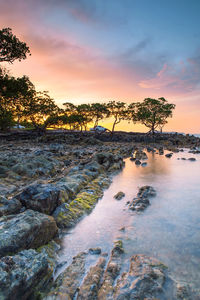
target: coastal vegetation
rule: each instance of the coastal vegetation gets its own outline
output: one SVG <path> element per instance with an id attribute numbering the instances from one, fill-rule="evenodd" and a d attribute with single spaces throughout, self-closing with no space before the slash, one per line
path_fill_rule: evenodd
<path id="1" fill-rule="evenodd" d="M 110 132 L 113 134 L 117 125 L 123 120 L 135 123 L 141 123 L 148 127 L 150 132 L 154 134 L 156 129 L 162 130 L 163 126 L 167 123 L 167 119 L 172 116 L 175 105 L 170 103 L 164 98 L 155 99 L 147 98 L 140 102 L 134 102 L 129 104 L 121 101 L 113 101 L 88 103 L 76 105 L 70 102 L 63 103 L 63 107 L 61 109 L 50 96 L 47 91 L 37 91 L 34 85 L 27 76 L 17 77 L 11 76 L 6 68 L 0 67 L 0 130 L 8 130 L 14 126 L 20 127 L 19 125 L 36 130 L 43 133 L 47 128 L 54 127 L 63 128 L 71 130 L 87 130 L 92 124 L 95 128 L 101 121 L 110 118 L 114 121 Z M 0 62 L 5 62 L 12 63 L 16 60 L 26 59 L 30 52 L 29 48 L 25 43 L 20 41 L 12 32 L 11 28 L 5 28 L 0 31 Z"/>

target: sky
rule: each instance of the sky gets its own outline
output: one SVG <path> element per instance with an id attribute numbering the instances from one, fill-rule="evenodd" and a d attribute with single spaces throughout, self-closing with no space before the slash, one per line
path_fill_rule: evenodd
<path id="1" fill-rule="evenodd" d="M 5 65 L 14 76 L 28 75 L 38 90 L 48 90 L 50 94 L 60 106 L 66 101 L 78 104 L 82 103 L 105 102 L 110 100 L 123 101 L 128 103 L 140 101 L 147 97 L 154 98 L 164 97 L 171 103 L 176 103 L 176 108 L 173 117 L 164 129 L 168 131 L 176 131 L 188 133 L 200 133 L 200 11 L 200 0 L 81 0 L 0 0 L 0 28 L 10 27 L 16 36 L 30 47 L 31 56 L 23 61 Z M 140 125 L 129 124 L 123 122 L 115 129 L 131 131 L 143 131 L 148 130 Z M 107 122 L 106 126 L 112 125 Z"/>

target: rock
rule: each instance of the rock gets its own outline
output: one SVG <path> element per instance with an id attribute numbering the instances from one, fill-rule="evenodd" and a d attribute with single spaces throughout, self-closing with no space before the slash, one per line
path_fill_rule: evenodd
<path id="1" fill-rule="evenodd" d="M 119 192 L 113 197 L 117 200 L 121 200 L 125 195 L 125 193 L 124 193 L 120 191 L 121 192 Z"/>
<path id="2" fill-rule="evenodd" d="M 115 245 L 111 252 L 111 255 L 103 277 L 103 281 L 101 286 L 98 292 L 98 295 L 96 299 L 103 299 L 101 300 L 108 299 L 113 299 L 114 285 L 115 281 L 117 277 L 120 273 L 121 267 L 122 267 L 124 250 L 123 247 L 122 243 L 119 239 L 119 241 L 115 242 Z"/>
<path id="3" fill-rule="evenodd" d="M 57 231 L 57 227 L 54 218 L 31 210 L 26 210 L 26 211 L 17 215 L 4 216 L 0 218 L 0 257 L 3 256 L 13 254 L 19 251 L 24 249 L 37 248 L 47 243 L 56 235 Z"/>
<path id="4" fill-rule="evenodd" d="M 22 204 L 21 206 L 21 203 L 16 199 L 11 199 L 9 200 L 2 196 L 0 196 L 0 217 L 5 215 L 16 214 L 20 212 Z"/>
<path id="5" fill-rule="evenodd" d="M 122 227 L 118 230 L 124 232 L 125 231 L 125 227 Z"/>
<path id="6" fill-rule="evenodd" d="M 156 192 L 154 188 L 150 186 L 144 186 L 140 188 L 136 198 L 133 199 L 129 204 L 129 209 L 138 211 L 142 211 L 143 210 L 150 204 L 149 197 L 152 197 L 156 195 Z"/>
<path id="7" fill-rule="evenodd" d="M 4 166 L 0 166 L 0 177 L 4 177 L 5 178 L 7 176 L 8 168 L 7 168 Z"/>
<path id="8" fill-rule="evenodd" d="M 171 158 L 173 154 L 173 153 L 169 153 L 164 155 L 166 156 L 164 157 Z"/>
<path id="9" fill-rule="evenodd" d="M 93 255 L 97 255 L 101 254 L 101 248 L 97 247 L 98 248 L 91 248 L 89 249 L 89 253 Z"/>
<path id="10" fill-rule="evenodd" d="M 187 159 L 190 161 L 196 161 L 196 158 L 192 157 Z"/>
<path id="11" fill-rule="evenodd" d="M 136 166 L 137 165 L 141 165 L 141 161 L 137 159 L 135 161 Z"/>
<path id="12" fill-rule="evenodd" d="M 144 162 L 142 163 L 141 164 L 142 168 L 143 167 L 147 166 L 147 164 L 148 163 Z"/>
<path id="13" fill-rule="evenodd" d="M 137 159 L 133 157 L 130 158 L 131 161 L 135 161 Z"/>
<path id="14" fill-rule="evenodd" d="M 86 253 L 82 252 L 75 257 L 74 257 L 71 265 L 67 267 L 65 271 L 59 275 L 54 284 L 51 290 L 47 296 L 48 297 L 42 298 L 46 300 L 63 299 L 64 299 L 68 300 L 73 299 L 78 289 L 80 284 L 80 280 L 81 280 L 85 272 L 85 267 Z"/>
<path id="15" fill-rule="evenodd" d="M 101 257 L 95 266 L 91 267 L 84 280 L 82 284 L 78 293 L 77 300 L 92 300 L 99 299 L 97 296 L 101 281 L 104 270 L 105 265 L 106 261 L 105 259 Z"/>
<path id="16" fill-rule="evenodd" d="M 19 200 L 27 209 L 30 209 L 38 211 L 43 213 L 50 214 L 55 210 L 57 206 L 61 205 L 60 193 L 60 189 L 55 185 L 51 184 L 32 184 L 23 190 L 22 192 L 15 196 L 15 198 Z"/>
<path id="17" fill-rule="evenodd" d="M 65 203 L 58 207 L 53 214 L 54 217 L 59 228 L 69 228 L 73 227 L 84 214 L 86 214 L 90 213 L 93 208 L 100 197 L 101 198 L 103 195 L 103 189 L 109 185 L 110 183 L 110 179 L 106 180 L 106 176 L 100 175 L 77 194 L 75 199 L 69 203 Z"/>
<path id="18" fill-rule="evenodd" d="M 193 300 L 194 298 L 191 296 L 192 294 L 190 287 L 187 285 L 188 286 L 178 283 L 177 286 L 177 293 L 176 295 L 177 299 L 189 300 Z"/>
<path id="19" fill-rule="evenodd" d="M 133 255 L 130 260 L 130 268 L 128 272 L 124 272 L 121 277 L 117 282 L 114 293 L 113 299 L 121 300 L 124 299 L 157 299 L 158 295 L 163 294 L 163 287 L 165 280 L 165 271 L 166 267 L 161 263 L 157 260 L 143 255 Z"/>
<path id="20" fill-rule="evenodd" d="M 147 155 L 144 151 L 140 150 L 136 150 L 133 154 L 133 158 L 135 158 L 137 160 L 141 160 L 148 159 Z"/>
<path id="21" fill-rule="evenodd" d="M 150 186 L 146 185 L 148 186 L 144 186 L 140 188 L 138 193 L 137 196 L 140 197 L 152 197 L 156 196 L 156 192 L 154 188 Z"/>
<path id="22" fill-rule="evenodd" d="M 186 160 L 186 158 L 181 158 L 181 160 Z"/>
<path id="23" fill-rule="evenodd" d="M 163 155 L 164 153 L 164 149 L 165 148 L 161 147 L 157 150 L 159 151 L 159 155 Z"/>
<path id="24" fill-rule="evenodd" d="M 47 258 L 46 254 L 37 252 L 31 249 L 32 250 L 25 250 L 20 252 L 14 256 L 6 256 L 0 259 L 0 299 L 6 299 L 19 300 L 32 299 L 36 299 L 37 295 L 37 291 L 47 283 L 50 279 L 53 273 L 49 270 Z"/>

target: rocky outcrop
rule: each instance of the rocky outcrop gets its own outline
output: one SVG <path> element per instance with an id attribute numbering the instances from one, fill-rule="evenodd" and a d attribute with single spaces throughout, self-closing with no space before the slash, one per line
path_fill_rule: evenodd
<path id="1" fill-rule="evenodd" d="M 144 255 L 133 255 L 130 260 L 130 267 L 128 272 L 124 272 L 121 276 L 116 285 L 113 298 L 118 300 L 127 299 L 153 299 L 158 298 L 159 294 L 163 293 L 163 287 L 165 280 L 165 271 L 166 267 L 162 263 L 155 259 Z"/>
<path id="2" fill-rule="evenodd" d="M 0 259 L 0 299 L 9 300 L 17 300 L 36 299 L 38 291 L 41 288 L 51 279 L 52 273 L 49 269 L 48 264 L 47 257 L 45 253 L 39 253 L 32 249 L 30 250 L 25 250 L 20 252 L 16 255 L 12 256 L 6 256 Z"/>
<path id="3" fill-rule="evenodd" d="M 50 292 L 44 299 L 47 300 L 66 299 L 68 300 L 73 299 L 79 288 L 80 284 L 80 282 L 85 272 L 85 265 L 86 255 L 88 255 L 84 252 L 80 252 L 77 256 L 73 258 L 73 260 L 72 264 L 68 267 L 66 269 L 63 273 L 59 275 L 54 284 Z"/>
<path id="4" fill-rule="evenodd" d="M 101 281 L 104 271 L 104 269 L 106 262 L 105 258 L 101 257 L 98 261 L 96 265 L 90 268 L 90 269 L 83 281 L 82 285 L 81 285 L 78 293 L 77 300 L 92 300 L 97 299 L 98 291 L 100 287 Z"/>
<path id="5" fill-rule="evenodd" d="M 0 218 L 0 257 L 16 253 L 21 250 L 25 249 L 36 248 L 47 243 L 56 235 L 57 231 L 57 227 L 54 218 L 38 212 L 30 210 L 26 210 L 26 211 L 17 215 L 3 216 L 5 217 Z"/>
<path id="6" fill-rule="evenodd" d="M 106 269 L 104 273 L 103 280 L 102 284 L 98 292 L 98 296 L 97 299 L 105 300 L 108 299 L 113 299 L 114 289 L 114 284 L 117 277 L 119 276 L 123 262 L 123 257 L 124 251 L 123 246 L 121 241 L 117 241 L 115 244 L 114 248 L 112 249 L 110 259 L 107 265 Z"/>
<path id="7" fill-rule="evenodd" d="M 139 211 L 143 211 L 150 203 L 149 199 L 150 197 L 154 197 L 156 194 L 156 192 L 154 188 L 150 186 L 144 186 L 140 188 L 136 198 L 133 199 L 129 205 L 129 209 Z"/>
<path id="8" fill-rule="evenodd" d="M 9 200 L 2 196 L 0 196 L 0 217 L 4 216 L 5 215 L 16 214 L 20 212 L 22 206 L 20 202 L 16 199 L 11 199 Z"/>

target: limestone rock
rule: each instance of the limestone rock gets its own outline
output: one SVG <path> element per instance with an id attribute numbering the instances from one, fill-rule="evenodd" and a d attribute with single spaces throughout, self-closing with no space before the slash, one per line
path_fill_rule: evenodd
<path id="1" fill-rule="evenodd" d="M 25 249 L 36 248 L 47 243 L 54 237 L 57 232 L 57 227 L 54 218 L 38 212 L 30 210 L 26 210 L 26 211 L 17 215 L 4 216 L 0 218 L 0 257 L 16 253 L 21 250 Z"/>
<path id="2" fill-rule="evenodd" d="M 23 300 L 30 299 L 29 297 L 34 295 L 37 290 L 41 288 L 46 283 L 50 280 L 52 274 L 48 267 L 48 263 L 47 259 L 46 254 L 37 252 L 31 249 L 32 250 L 25 250 L 20 252 L 16 255 L 12 256 L 6 256 L 0 259 L 0 299 L 9 300 Z"/>
<path id="3" fill-rule="evenodd" d="M 119 300 L 126 299 L 155 299 L 159 294 L 163 292 L 163 287 L 165 280 L 165 266 L 157 260 L 143 255 L 133 255 L 130 260 L 130 267 L 128 272 L 124 272 L 121 277 L 117 282 L 117 284 L 115 288 L 114 295 L 113 299 Z"/>
<path id="4" fill-rule="evenodd" d="M 9 200 L 2 196 L 0 196 L 0 217 L 6 215 L 15 214 L 19 213 L 22 205 L 21 204 L 17 199 L 11 199 Z"/>

